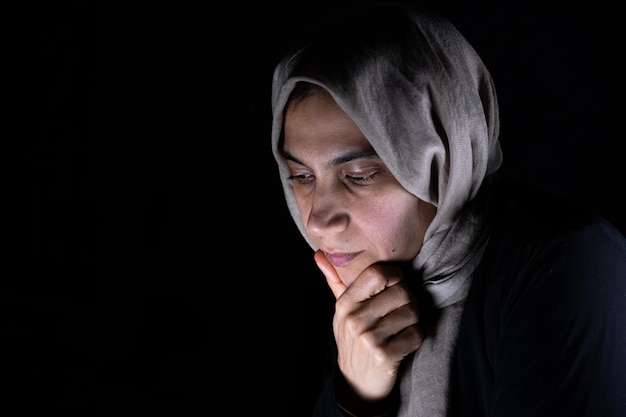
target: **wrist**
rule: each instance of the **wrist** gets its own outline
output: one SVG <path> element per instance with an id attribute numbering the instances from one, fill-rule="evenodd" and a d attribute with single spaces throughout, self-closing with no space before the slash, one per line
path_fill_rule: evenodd
<path id="1" fill-rule="evenodd" d="M 384 417 L 387 413 L 387 398 L 379 399 L 375 400 L 365 399 L 358 394 L 353 389 L 339 372 L 336 381 L 336 401 L 337 405 L 347 416 L 354 417 Z"/>

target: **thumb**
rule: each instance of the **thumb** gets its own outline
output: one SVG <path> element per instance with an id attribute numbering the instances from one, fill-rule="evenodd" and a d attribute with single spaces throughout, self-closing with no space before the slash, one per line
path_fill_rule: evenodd
<path id="1" fill-rule="evenodd" d="M 324 275 L 330 288 L 334 295 L 337 300 L 347 288 L 345 284 L 341 280 L 336 271 L 332 265 L 328 260 L 325 255 L 321 250 L 317 250 L 314 255 L 314 259 L 318 267 Z"/>

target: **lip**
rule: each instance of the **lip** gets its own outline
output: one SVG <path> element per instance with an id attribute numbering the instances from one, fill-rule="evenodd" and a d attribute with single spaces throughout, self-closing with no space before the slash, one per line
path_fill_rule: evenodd
<path id="1" fill-rule="evenodd" d="M 347 265 L 355 258 L 363 252 L 349 253 L 334 253 L 324 252 L 325 255 L 329 262 L 335 267 L 343 267 Z"/>

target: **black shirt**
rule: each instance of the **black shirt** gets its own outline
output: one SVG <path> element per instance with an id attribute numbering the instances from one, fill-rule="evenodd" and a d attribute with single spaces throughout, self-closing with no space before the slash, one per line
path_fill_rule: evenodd
<path id="1" fill-rule="evenodd" d="M 490 238 L 483 257 L 474 274 L 472 284 L 466 300 L 458 338 L 457 353 L 454 364 L 453 393 L 455 415 L 493 417 L 557 417 L 564 416 L 609 417 L 626 416 L 626 237 L 605 220 L 543 191 L 506 181 L 491 208 Z M 335 368 L 330 372 L 317 402 L 314 416 L 344 416 L 335 404 L 334 389 Z"/>

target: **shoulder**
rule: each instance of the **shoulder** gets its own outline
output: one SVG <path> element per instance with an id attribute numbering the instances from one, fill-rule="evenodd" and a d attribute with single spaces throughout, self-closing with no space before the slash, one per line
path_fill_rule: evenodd
<path id="1" fill-rule="evenodd" d="M 605 219 L 554 193 L 505 178 L 499 183 L 496 197 L 492 206 L 492 217 L 489 248 L 502 255 L 515 256 L 527 261 L 543 254 L 552 256 L 559 255 L 572 255 L 581 251 L 589 255 L 594 254 L 600 257 L 598 261 L 603 262 L 607 255 L 622 255 L 616 261 L 623 266 L 626 262 L 626 236 Z M 587 256 L 579 261 L 594 261 Z M 613 266 L 616 262 L 609 262 Z"/>
<path id="2" fill-rule="evenodd" d="M 499 185 L 500 191 L 492 207 L 493 218 L 488 246 L 476 274 L 490 281 L 490 286 L 498 288 L 500 298 L 514 290 L 522 290 L 552 297 L 557 294 L 594 293 L 599 297 L 611 296 L 605 293 L 618 288 L 626 291 L 626 236 L 602 217 L 588 211 L 553 193 L 516 182 L 507 180 Z"/>
<path id="3" fill-rule="evenodd" d="M 488 406 L 477 402 L 476 398 L 488 398 L 495 415 L 517 415 L 609 415 L 608 410 L 624 409 L 623 387 L 626 382 L 626 375 L 622 371 L 626 365 L 626 334 L 623 330 L 626 325 L 626 236 L 605 220 L 549 193 L 517 184 L 507 183 L 493 207 L 490 239 L 482 259 L 475 272 L 465 304 L 458 345 L 459 356 L 458 367 L 459 378 L 470 390 L 463 390 L 462 398 L 473 407 Z M 583 386 L 586 395 L 578 395 Z"/>

